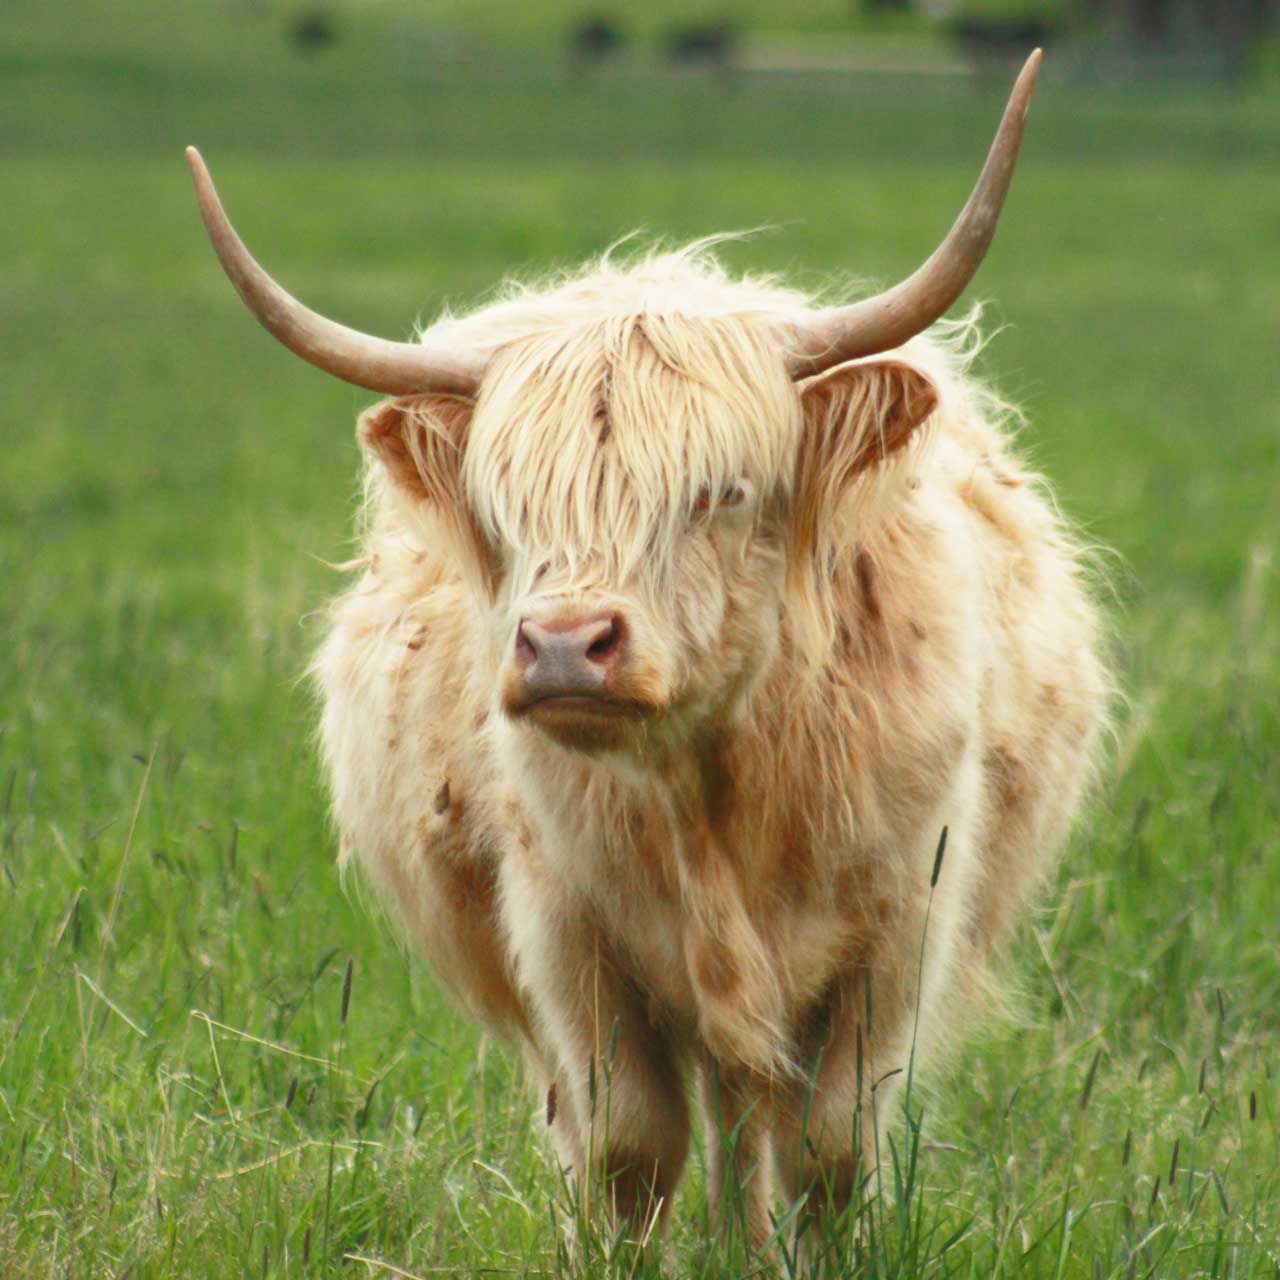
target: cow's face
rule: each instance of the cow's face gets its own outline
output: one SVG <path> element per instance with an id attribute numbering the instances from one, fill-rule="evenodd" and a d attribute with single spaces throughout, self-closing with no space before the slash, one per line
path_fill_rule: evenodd
<path id="1" fill-rule="evenodd" d="M 501 712 L 519 729 L 579 752 L 622 750 L 642 759 L 733 718 L 778 657 L 792 584 L 815 581 L 812 566 L 825 555 L 824 533 L 838 518 L 842 498 L 873 457 L 894 450 L 934 406 L 933 390 L 919 374 L 895 362 L 849 366 L 797 387 L 787 374 L 776 329 L 761 321 L 646 316 L 514 344 L 496 356 L 476 403 L 434 396 L 385 403 L 364 416 L 361 432 L 407 496 L 442 522 L 486 601 L 489 666 Z"/>
<path id="2" fill-rule="evenodd" d="M 775 492 L 758 478 L 744 474 L 694 495 L 673 495 L 672 509 L 653 512 L 647 543 L 652 558 L 627 572 L 602 546 L 571 562 L 555 549 L 503 549 L 507 568 L 492 614 L 502 709 L 512 720 L 540 730 L 567 746 L 588 750 L 625 746 L 642 752 L 670 739 L 686 737 L 708 722 L 731 714 L 776 652 L 787 559 Z M 602 520 L 601 539 L 626 537 Z"/>

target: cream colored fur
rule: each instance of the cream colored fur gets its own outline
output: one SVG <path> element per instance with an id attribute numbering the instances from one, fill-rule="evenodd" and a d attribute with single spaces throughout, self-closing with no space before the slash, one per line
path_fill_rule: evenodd
<path id="1" fill-rule="evenodd" d="M 323 739 L 344 856 L 357 857 L 447 986 L 479 1019 L 521 1044 L 541 1087 L 554 1087 L 556 1148 L 590 1193 L 604 1167 L 615 1210 L 642 1222 L 676 1187 L 689 1137 L 686 1076 L 697 1069 L 703 1102 L 728 1132 L 740 1119 L 739 1174 L 750 1179 L 751 1231 L 767 1235 L 771 1175 L 788 1199 L 810 1192 L 818 1165 L 839 1199 L 857 1176 L 852 1123 L 872 1081 L 906 1064 L 916 1013 L 925 1052 L 974 987 L 991 948 L 1051 864 L 1087 783 L 1109 692 L 1079 550 L 1010 444 L 1006 409 L 966 371 L 975 330 L 954 325 L 877 360 L 843 366 L 797 387 L 785 372 L 790 340 L 812 300 L 767 281 L 730 280 L 701 244 L 680 253 L 597 263 L 581 274 L 506 298 L 439 330 L 490 359 L 477 403 L 427 396 L 376 405 L 360 424 L 371 458 L 362 577 L 338 603 L 315 669 L 324 700 Z M 631 685 L 659 711 L 613 746 L 575 750 L 504 711 L 520 617 L 567 602 L 619 611 L 627 620 Z M 934 852 L 944 824 L 950 837 L 916 982 Z M 712 1150 L 712 1197 L 726 1172 Z"/>

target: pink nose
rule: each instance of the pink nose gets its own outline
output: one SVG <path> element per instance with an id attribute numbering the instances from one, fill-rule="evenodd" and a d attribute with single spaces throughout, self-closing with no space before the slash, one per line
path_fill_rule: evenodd
<path id="1" fill-rule="evenodd" d="M 598 696 L 604 693 L 608 678 L 622 663 L 625 632 L 621 615 L 600 613 L 585 617 L 569 614 L 537 621 L 528 617 L 521 620 L 516 637 L 516 659 L 528 694 L 535 699 L 580 696 Z"/>

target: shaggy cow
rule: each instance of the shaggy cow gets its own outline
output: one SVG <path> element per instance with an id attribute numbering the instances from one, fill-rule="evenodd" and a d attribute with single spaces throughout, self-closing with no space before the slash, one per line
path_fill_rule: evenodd
<path id="1" fill-rule="evenodd" d="M 199 156 L 190 153 L 204 217 L 224 266 L 251 309 L 291 349 L 345 380 L 395 396 L 363 413 L 358 434 L 370 456 L 368 522 L 360 582 L 339 601 L 315 669 L 324 700 L 323 739 L 344 856 L 358 857 L 450 990 L 482 1021 L 520 1043 L 543 1090 L 560 1158 L 596 1187 L 604 1170 L 613 1211 L 640 1229 L 671 1199 L 690 1140 L 686 1079 L 694 1074 L 708 1121 L 738 1141 L 708 1144 L 713 1204 L 735 1160 L 755 1237 L 766 1236 L 772 1185 L 793 1200 L 820 1185 L 840 1203 L 856 1183 L 874 1082 L 936 1037 L 1065 834 L 1087 778 L 1108 690 L 1079 550 L 1009 443 L 1003 405 L 967 373 L 971 327 L 956 323 L 921 337 L 963 290 L 988 246 L 1010 177 L 1038 61 L 1034 55 L 1017 84 L 976 191 L 946 241 L 912 278 L 871 300 L 828 309 L 769 281 L 728 279 L 707 244 L 622 264 L 608 258 L 545 289 L 518 289 L 467 318 L 443 320 L 412 345 L 361 336 L 307 311 L 262 273 L 229 226 Z M 939 835 L 950 833 L 920 960 Z"/>

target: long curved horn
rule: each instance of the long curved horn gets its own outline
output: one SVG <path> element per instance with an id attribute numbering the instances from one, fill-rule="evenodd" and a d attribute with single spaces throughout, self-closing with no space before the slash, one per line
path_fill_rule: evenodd
<path id="1" fill-rule="evenodd" d="M 193 177 L 202 218 L 222 267 L 250 311 L 272 335 L 301 358 L 345 381 L 378 392 L 400 395 L 437 391 L 469 397 L 477 394 L 484 363 L 470 356 L 433 349 L 418 343 L 393 342 L 368 335 L 323 318 L 291 296 L 254 260 L 228 220 L 204 161 L 194 146 L 185 151 Z"/>
<path id="2" fill-rule="evenodd" d="M 892 349 L 922 331 L 944 314 L 968 285 L 992 241 L 1017 158 L 1024 122 L 1043 56 L 1039 48 L 1031 54 L 1018 77 L 977 184 L 946 238 L 928 259 L 911 276 L 877 296 L 847 306 L 824 309 L 799 335 L 797 353 L 790 364 L 794 378 L 810 377 L 843 362 Z"/>

